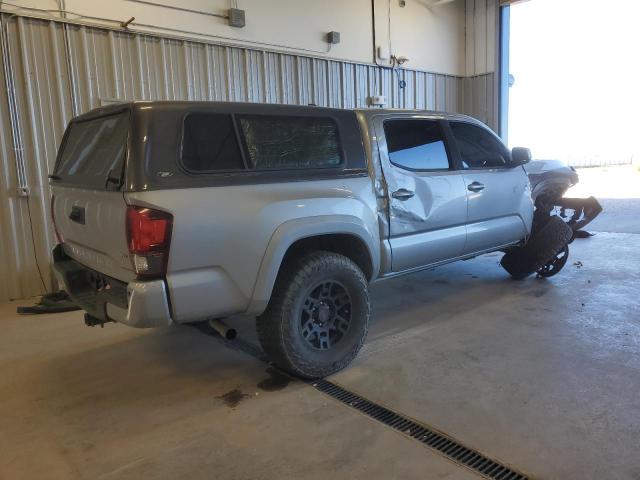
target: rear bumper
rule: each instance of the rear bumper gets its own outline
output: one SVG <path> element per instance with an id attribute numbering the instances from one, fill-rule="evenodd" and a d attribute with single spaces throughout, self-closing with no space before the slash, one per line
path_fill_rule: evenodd
<path id="1" fill-rule="evenodd" d="M 53 249 L 54 270 L 58 279 L 74 302 L 92 316 L 104 321 L 114 321 L 135 327 L 144 328 L 170 325 L 172 322 L 165 280 L 140 281 L 136 280 L 126 283 L 104 275 L 88 268 L 67 255 L 60 244 Z"/>

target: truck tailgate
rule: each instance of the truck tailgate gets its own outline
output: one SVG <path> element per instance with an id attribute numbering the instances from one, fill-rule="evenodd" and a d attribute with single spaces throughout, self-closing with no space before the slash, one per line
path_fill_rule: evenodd
<path id="1" fill-rule="evenodd" d="M 130 121 L 130 109 L 125 104 L 107 111 L 76 118 L 68 125 L 51 178 L 53 219 L 67 255 L 93 270 L 122 281 L 128 281 L 135 277 L 129 257 L 127 242 L 126 221 L 127 206 L 121 188 L 124 181 L 124 168 L 127 150 Z"/>
<path id="2" fill-rule="evenodd" d="M 70 187 L 53 186 L 53 213 L 58 233 L 62 238 L 63 246 L 65 253 L 85 266 L 109 276 L 125 282 L 132 280 L 135 276 L 129 257 L 126 232 L 126 211 L 127 207 L 122 192 L 97 191 Z"/>

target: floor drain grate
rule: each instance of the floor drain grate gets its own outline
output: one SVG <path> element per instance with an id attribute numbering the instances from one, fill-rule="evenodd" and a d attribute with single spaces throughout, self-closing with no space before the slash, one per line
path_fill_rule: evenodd
<path id="1" fill-rule="evenodd" d="M 316 389 L 353 408 L 384 424 L 393 428 L 435 450 L 449 459 L 474 471 L 488 478 L 498 480 L 528 480 L 527 476 L 514 470 L 509 467 L 487 457 L 482 454 L 459 443 L 455 440 L 388 409 L 363 398 L 337 385 L 325 380 L 321 380 L 311 383 Z"/>
<path id="2" fill-rule="evenodd" d="M 466 447 L 455 440 L 424 425 L 418 423 L 404 416 L 368 400 L 329 381 L 322 379 L 310 383 L 315 388 L 348 406 L 420 442 L 456 463 L 470 469 L 486 478 L 498 480 L 530 480 L 527 476 L 470 448 Z M 260 348 L 240 339 L 226 340 L 215 333 L 207 326 L 197 326 L 200 330 L 213 336 L 229 348 L 243 352 L 261 361 L 268 363 L 267 358 Z"/>

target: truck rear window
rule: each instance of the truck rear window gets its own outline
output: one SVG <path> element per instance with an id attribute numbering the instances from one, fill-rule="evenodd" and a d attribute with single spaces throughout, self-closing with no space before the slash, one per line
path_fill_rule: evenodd
<path id="1" fill-rule="evenodd" d="M 97 189 L 106 189 L 118 186 L 121 180 L 129 127 L 129 111 L 119 113 L 82 121 L 72 122 L 65 137 L 54 173 L 54 180 L 83 187 Z"/>

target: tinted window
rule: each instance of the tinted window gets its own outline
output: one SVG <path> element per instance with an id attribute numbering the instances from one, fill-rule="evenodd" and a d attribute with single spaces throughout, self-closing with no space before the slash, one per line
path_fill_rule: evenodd
<path id="1" fill-rule="evenodd" d="M 389 120 L 384 123 L 384 127 L 390 161 L 400 167 L 415 170 L 444 170 L 449 169 L 449 162 L 441 129 L 437 122 L 428 120 Z"/>
<path id="2" fill-rule="evenodd" d="M 491 134 L 482 128 L 474 125 L 463 123 L 451 122 L 451 127 L 461 155 L 462 164 L 464 168 L 488 168 L 503 167 L 507 165 L 510 157 L 508 151 L 501 141 Z"/>
<path id="3" fill-rule="evenodd" d="M 339 143 L 336 125 L 332 119 L 321 117 L 305 117 L 252 115 L 239 117 L 239 124 L 245 139 L 248 165 L 250 169 L 292 169 L 336 167 L 342 163 L 342 156 Z"/>
<path id="4" fill-rule="evenodd" d="M 225 114 L 191 114 L 186 117 L 184 124 L 182 162 L 187 169 L 200 172 L 217 171 L 242 170 L 244 166 L 231 115 Z"/>
<path id="5" fill-rule="evenodd" d="M 115 182 L 110 183 L 111 186 L 118 185 L 122 175 L 129 125 L 129 112 L 123 112 L 117 114 L 71 123 L 62 146 L 57 166 L 54 173 L 61 181 L 72 184 L 90 188 L 107 189 L 107 177 L 113 178 Z"/>

